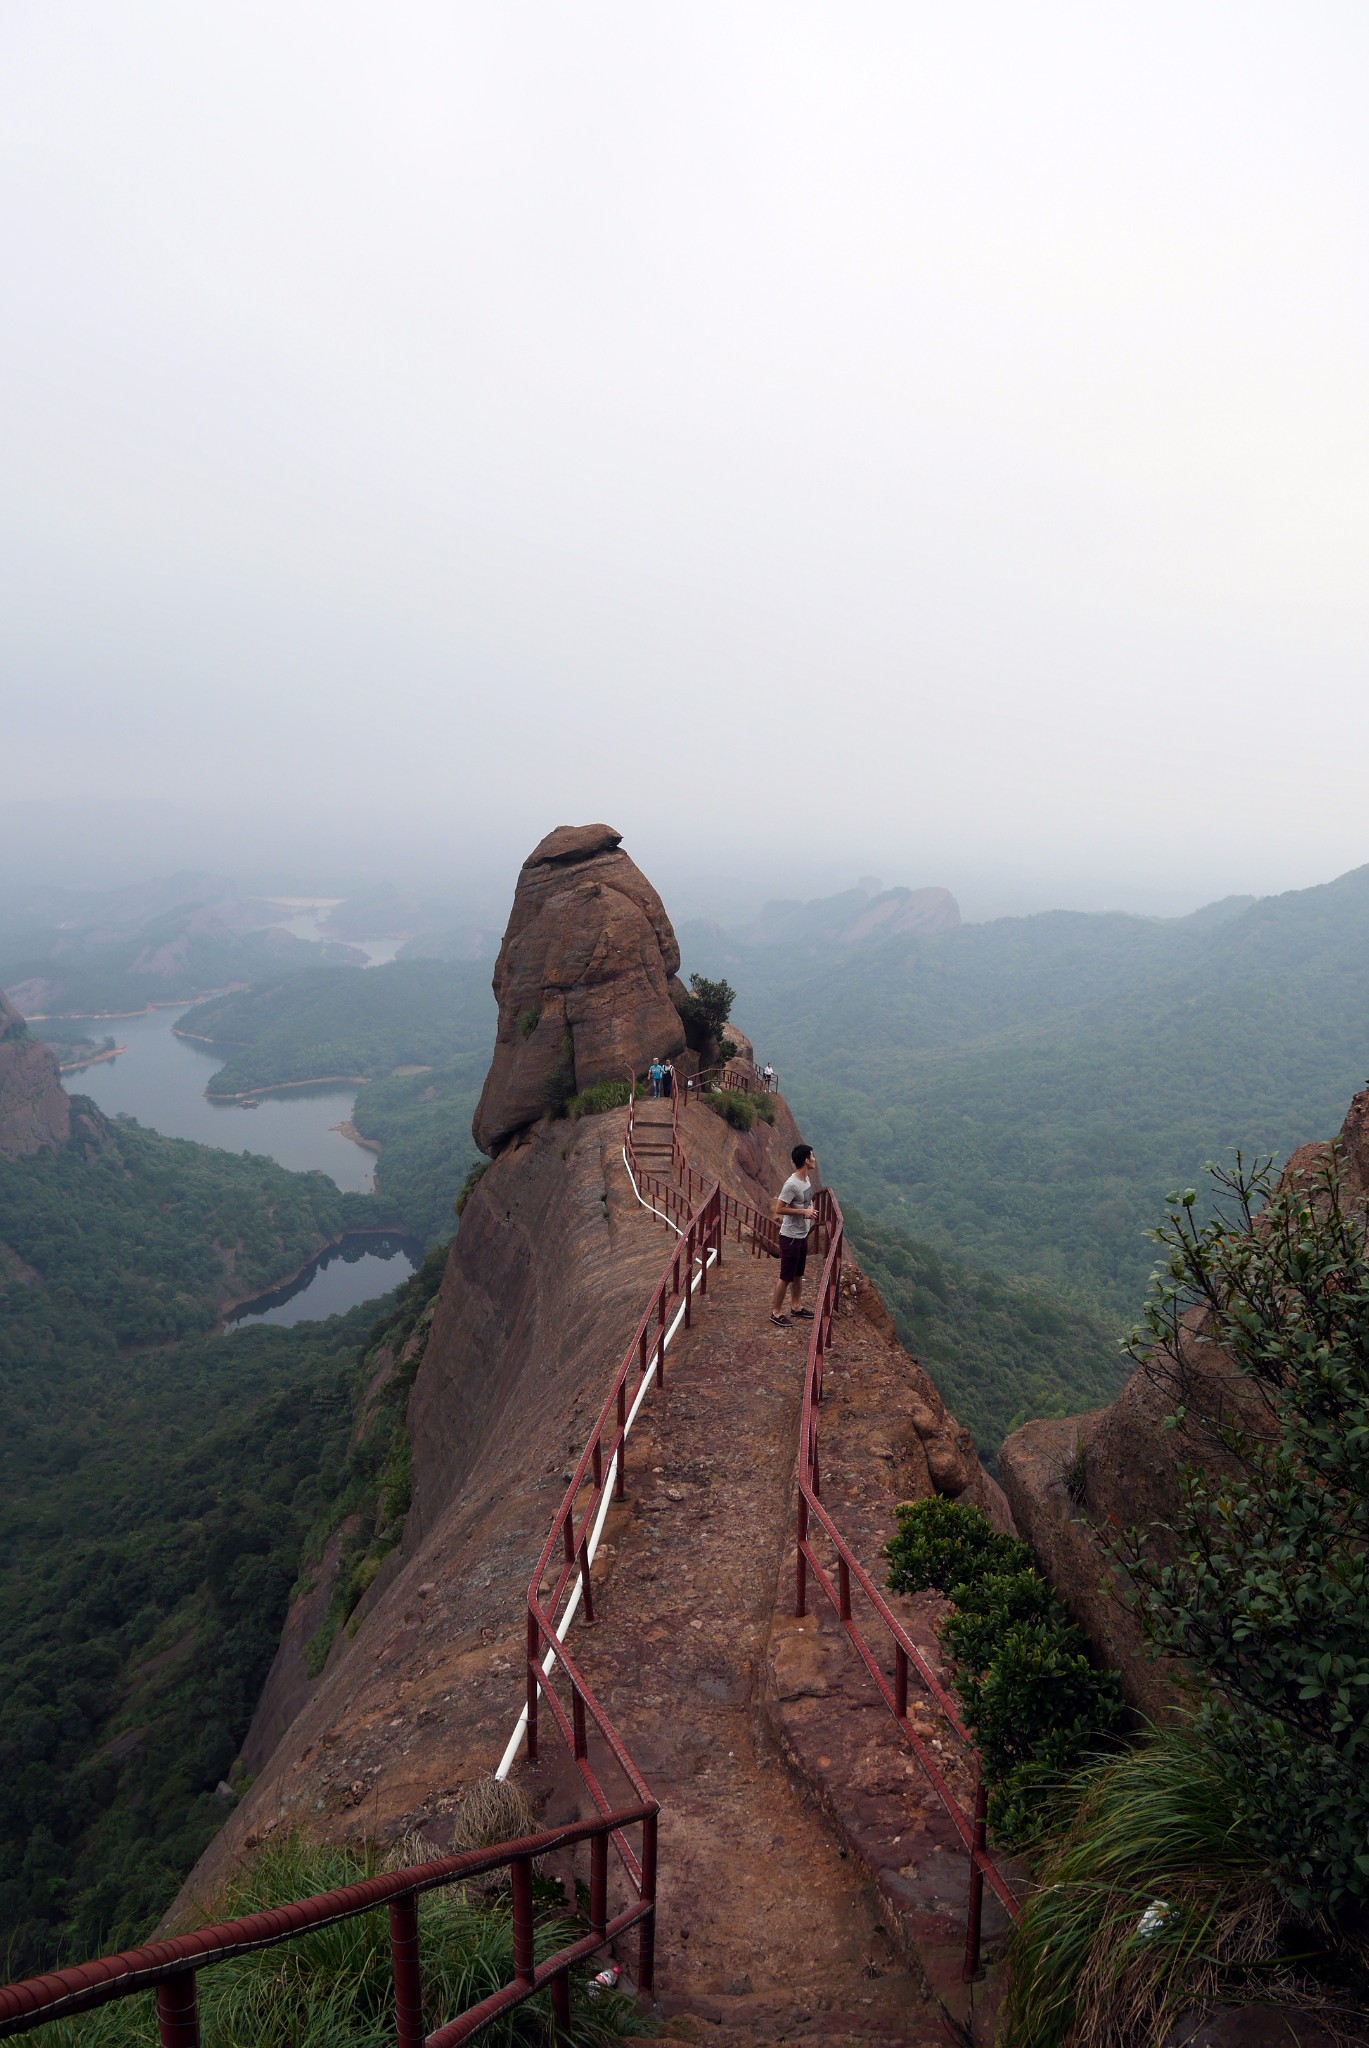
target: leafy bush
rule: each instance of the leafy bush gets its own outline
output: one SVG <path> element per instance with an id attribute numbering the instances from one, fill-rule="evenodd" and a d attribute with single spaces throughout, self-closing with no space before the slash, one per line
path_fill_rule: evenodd
<path id="1" fill-rule="evenodd" d="M 395 2026 L 388 1917 L 384 1909 L 309 1932 L 280 1946 L 231 1959 L 199 1974 L 203 2032 L 219 2048 L 391 2048 Z M 434 2029 L 514 1978 L 512 1924 L 508 1897 L 495 1888 L 449 1887 L 423 1895 L 418 1908 L 426 2025 Z M 296 1832 L 268 1846 L 238 1874 L 213 1917 L 240 1917 L 360 1881 L 434 1853 L 422 1842 L 406 1841 L 385 1857 L 372 1843 L 357 1849 L 312 1843 Z M 50 2048 L 157 2048 L 157 2025 L 151 1995 L 116 2001 L 84 2016 L 44 2027 L 35 2037 Z M 643 2030 L 643 2017 L 625 1995 L 611 1992 L 587 2002 L 583 1987 L 596 1962 L 573 1974 L 571 2041 L 584 2046 Z M 536 1959 L 542 1961 L 576 1935 L 560 1885 L 534 1878 Z M 551 2036 L 550 1996 L 543 1992 L 492 2024 L 480 2038 L 493 2044 L 543 2043 Z"/>
<path id="2" fill-rule="evenodd" d="M 1149 1732 L 1135 1748 L 1082 1774 L 1073 1788 L 1079 1800 L 1072 1822 L 1043 1861 L 1008 1946 L 1009 1987 L 1003 2025 L 1004 2048 L 1149 2048 L 1166 2038 L 1179 2011 L 1218 2002 L 1296 2003 L 1301 2012 L 1320 2008 L 1331 2021 L 1363 2003 L 1363 1986 L 1333 1990 L 1325 1980 L 1357 1976 L 1353 1961 L 1330 1953 L 1329 1928 L 1319 1919 L 1292 1926 L 1260 1843 L 1235 1813 L 1240 1788 L 1223 1756 L 1189 1727 Z"/>
<path id="3" fill-rule="evenodd" d="M 627 1079 L 603 1081 L 579 1091 L 571 1097 L 567 1105 L 567 1112 L 572 1119 L 578 1119 L 586 1115 L 594 1115 L 625 1106 L 631 1093 Z"/>
<path id="4" fill-rule="evenodd" d="M 990 1821 L 999 1840 L 1020 1846 L 1039 1835 L 1062 1781 L 1119 1723 L 1123 1709 L 1115 1675 L 1097 1671 L 1060 1598 L 1037 1571 L 1028 1545 L 994 1531 L 980 1510 L 934 1497 L 900 1506 L 897 1532 L 887 1547 L 891 1589 L 904 1594 L 932 1588 L 947 1596 L 955 1609 L 941 1624 L 941 1639 L 953 1665 L 955 1686 L 981 1756 L 990 1794 Z"/>
<path id="5" fill-rule="evenodd" d="M 714 1088 L 706 1091 L 701 1100 L 734 1128 L 744 1132 L 752 1130 L 757 1119 L 758 1099 L 740 1091 Z"/>
<path id="6" fill-rule="evenodd" d="M 471 1196 L 490 1163 L 488 1160 L 478 1160 L 468 1171 L 453 1204 L 454 1213 L 460 1219 Z"/>
<path id="7" fill-rule="evenodd" d="M 1152 1644 L 1189 1660 L 1202 1692 L 1197 1725 L 1232 1777 L 1234 1820 L 1269 1859 L 1289 1900 L 1302 1908 L 1369 1902 L 1369 1262 L 1364 1218 L 1348 1206 L 1340 1151 L 1333 1146 L 1321 1164 L 1274 1187 L 1270 1161 L 1214 1174 L 1221 1194 L 1211 1220 L 1199 1222 L 1192 1188 L 1171 1198 L 1169 1219 L 1154 1235 L 1167 1252 L 1134 1347 L 1175 1406 L 1172 1418 L 1214 1463 L 1184 1467 L 1182 1504 L 1161 1554 L 1134 1532 L 1127 1558 Z M 1196 1368 L 1206 1359 L 1243 1374 L 1241 1398 L 1219 1412 Z"/>

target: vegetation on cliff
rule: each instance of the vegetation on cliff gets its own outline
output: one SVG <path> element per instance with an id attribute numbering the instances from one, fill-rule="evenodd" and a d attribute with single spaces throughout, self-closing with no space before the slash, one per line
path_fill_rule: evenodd
<path id="1" fill-rule="evenodd" d="M 1212 1213 L 1201 1216 L 1196 1188 L 1171 1196 L 1169 1220 L 1155 1233 L 1165 1251 L 1134 1346 L 1142 1369 L 1166 1392 L 1194 1450 L 1171 1521 L 1128 1533 L 1117 1544 L 1153 1648 L 1179 1660 L 1182 1717 L 1165 1729 L 1144 1731 L 1129 1754 L 1082 1777 L 1071 1790 L 1076 1810 L 1035 1873 L 1035 1888 L 1012 1938 L 1008 2039 L 1027 2048 L 1091 2042 L 1152 2043 L 1183 2007 L 1248 1999 L 1323 2013 L 1336 2037 L 1369 2018 L 1369 1952 L 1363 1935 L 1369 1895 L 1369 1268 L 1363 1185 L 1353 1185 L 1337 1146 L 1276 1182 L 1268 1162 L 1218 1173 Z"/>
<path id="2" fill-rule="evenodd" d="M 994 1530 L 980 1509 L 933 1496 L 899 1507 L 896 1532 L 887 1547 L 890 1588 L 904 1594 L 935 1588 L 952 1603 L 939 1628 L 968 1728 L 975 1738 L 989 1792 L 989 1822 L 999 1843 L 1015 1848 L 1035 1840 L 1048 1820 L 1063 1783 L 1088 1755 L 1098 1752 L 1122 1722 L 1122 1701 L 1115 1675 L 1097 1670 L 1060 1597 L 1040 1573 L 1028 1544 Z"/>

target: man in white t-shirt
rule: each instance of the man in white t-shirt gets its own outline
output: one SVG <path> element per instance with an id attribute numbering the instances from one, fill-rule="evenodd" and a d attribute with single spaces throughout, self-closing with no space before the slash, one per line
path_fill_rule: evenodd
<path id="1" fill-rule="evenodd" d="M 813 1180 L 819 1167 L 812 1146 L 800 1143 L 793 1148 L 791 1154 L 794 1170 L 783 1185 L 776 1206 L 779 1218 L 780 1272 L 772 1303 L 771 1320 L 774 1327 L 788 1327 L 790 1319 L 783 1311 L 786 1288 L 792 1292 L 792 1317 L 810 1319 L 813 1311 L 802 1306 L 802 1284 L 806 1261 L 808 1235 L 816 1214 L 813 1198 Z"/>

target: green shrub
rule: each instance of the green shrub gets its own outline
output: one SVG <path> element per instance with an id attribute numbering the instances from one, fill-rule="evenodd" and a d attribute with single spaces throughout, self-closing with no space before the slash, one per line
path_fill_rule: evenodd
<path id="1" fill-rule="evenodd" d="M 1008 1996 L 1000 2036 L 1006 2048 L 1149 2048 L 1166 2038 L 1179 2011 L 1220 2002 L 1290 2003 L 1333 2020 L 1364 2004 L 1356 1959 L 1336 1954 L 1326 1923 L 1316 1918 L 1295 1924 L 1273 1881 L 1264 1849 L 1235 1815 L 1239 1786 L 1222 1756 L 1189 1726 L 1148 1732 L 1135 1748 L 1081 1774 L 1073 1788 L 1077 1802 L 1072 1822 L 1038 1866 L 1025 1906 L 1008 1939 Z"/>
<path id="2" fill-rule="evenodd" d="M 625 1106 L 631 1093 L 627 1079 L 603 1081 L 579 1091 L 568 1100 L 567 1112 L 572 1119 L 602 1113 Z"/>
<path id="3" fill-rule="evenodd" d="M 1119 1725 L 1123 1709 L 1115 1675 L 1097 1670 L 1062 1601 L 1038 1571 L 1028 1545 L 994 1531 L 981 1510 L 934 1497 L 899 1507 L 897 1532 L 887 1547 L 890 1587 L 901 1594 L 935 1588 L 954 1604 L 940 1628 L 966 1721 L 977 1742 L 990 1795 L 990 1820 L 998 1840 L 1014 1847 L 1039 1837 L 1063 1781 Z"/>
<path id="4" fill-rule="evenodd" d="M 753 1128 L 757 1117 L 759 1099 L 735 1090 L 713 1088 L 706 1091 L 702 1099 L 705 1104 L 734 1128 L 747 1133 Z"/>
<path id="5" fill-rule="evenodd" d="M 517 1020 L 520 1036 L 525 1039 L 529 1038 L 535 1031 L 541 1020 L 542 1012 L 540 1005 L 534 1005 L 521 1012 Z"/>
<path id="6" fill-rule="evenodd" d="M 1133 1349 L 1175 1408 L 1171 1419 L 1214 1467 L 1186 1466 L 1182 1502 L 1160 1556 L 1134 1531 L 1125 1556 L 1154 1647 L 1187 1658 L 1201 1688 L 1199 1731 L 1219 1752 L 1235 1786 L 1233 1816 L 1271 1862 L 1291 1903 L 1303 1908 L 1369 1903 L 1369 1260 L 1363 1215 L 1347 1202 L 1342 1159 L 1334 1146 L 1320 1166 L 1275 1188 L 1269 1161 L 1214 1174 L 1220 1191 L 1216 1214 L 1199 1224 L 1192 1188 L 1170 1198 L 1170 1219 L 1154 1234 L 1167 1253 Z M 1194 1362 L 1221 1346 L 1218 1367 L 1237 1366 L 1254 1401 L 1214 1413 L 1210 1386 L 1195 1376 Z"/>
<path id="7" fill-rule="evenodd" d="M 454 1211 L 459 1219 L 462 1215 L 471 1195 L 491 1162 L 487 1160 L 479 1160 L 468 1170 L 453 1204 Z"/>
<path id="8" fill-rule="evenodd" d="M 204 1970 L 198 1978 L 205 2039 L 216 2048 L 392 2048 L 395 2021 L 387 1912 L 382 1909 Z M 507 1892 L 475 1887 L 447 1887 L 424 1895 L 418 1905 L 426 2023 L 431 2030 L 514 1978 L 511 1914 Z M 426 1844 L 409 1841 L 384 1857 L 373 1843 L 357 1849 L 315 1844 L 295 1832 L 266 1847 L 236 1876 L 214 1919 L 242 1916 L 353 1883 L 433 1854 Z M 52 2023 L 34 2036 L 50 2048 L 157 2048 L 157 2027 L 151 1994 L 116 2001 L 74 2020 Z M 586 2001 L 585 1978 L 602 1964 L 597 1958 L 572 1976 L 572 2042 L 589 2045 L 643 2030 L 644 2018 L 626 1996 L 614 1992 Z M 535 1878 L 535 1952 L 539 1962 L 575 1938 L 560 1885 Z M 550 1996 L 543 1992 L 492 2024 L 480 2040 L 494 2044 L 542 2044 L 551 2038 Z"/>

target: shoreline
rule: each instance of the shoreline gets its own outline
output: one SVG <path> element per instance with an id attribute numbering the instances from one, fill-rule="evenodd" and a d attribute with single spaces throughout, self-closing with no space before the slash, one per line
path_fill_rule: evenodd
<path id="1" fill-rule="evenodd" d="M 222 1093 L 204 1089 L 205 1099 L 216 1102 L 240 1102 L 294 1089 L 342 1084 L 360 1087 L 366 1084 L 370 1077 L 354 1075 L 326 1075 L 285 1082 L 260 1084 L 238 1092 Z"/>
<path id="2" fill-rule="evenodd" d="M 331 1251 L 354 1239 L 379 1237 L 408 1238 L 409 1234 L 401 1226 L 352 1226 L 336 1236 L 329 1239 L 297 1269 L 246 1297 L 220 1306 L 218 1321 L 212 1330 L 224 1330 L 231 1320 L 258 1303 L 301 1280 Z"/>
<path id="3" fill-rule="evenodd" d="M 59 1074 L 74 1073 L 104 1062 L 113 1060 L 128 1050 L 127 1044 L 90 1055 L 82 1059 L 67 1063 L 59 1062 Z"/>
<path id="4" fill-rule="evenodd" d="M 187 1008 L 219 996 L 240 992 L 249 987 L 247 983 L 237 983 L 221 988 L 170 999 L 150 999 L 142 1008 L 112 1012 L 94 1012 L 87 1010 L 75 1012 L 46 1012 L 28 1013 L 24 1020 L 29 1023 L 48 1021 L 112 1021 L 133 1019 L 149 1015 L 158 1010 Z"/>
<path id="5" fill-rule="evenodd" d="M 362 1135 L 353 1122 L 349 1119 L 330 1126 L 330 1130 L 338 1133 L 359 1146 L 375 1154 L 379 1154 L 383 1148 L 381 1142 Z"/>

